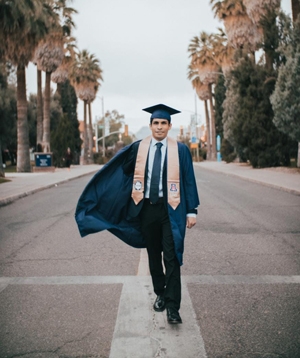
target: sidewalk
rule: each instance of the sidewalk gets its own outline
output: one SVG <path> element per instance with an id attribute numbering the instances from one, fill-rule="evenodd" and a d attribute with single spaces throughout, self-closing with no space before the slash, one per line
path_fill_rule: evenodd
<path id="1" fill-rule="evenodd" d="M 29 195 L 44 189 L 46 189 L 86 175 L 91 175 L 97 172 L 102 166 L 100 165 L 72 165 L 70 171 L 66 168 L 56 168 L 55 172 L 37 173 L 6 173 L 5 179 L 7 179 L 11 181 L 0 184 L 0 207 L 10 203 L 18 199 Z"/>
<path id="2" fill-rule="evenodd" d="M 250 165 L 243 163 L 232 163 L 209 161 L 205 161 L 197 163 L 193 163 L 201 168 L 223 173 L 229 175 L 236 176 L 246 180 L 258 183 L 282 190 L 298 195 L 300 195 L 300 169 L 296 168 L 277 167 L 271 168 L 257 169 L 253 169 Z"/>
<path id="3" fill-rule="evenodd" d="M 12 181 L 0 185 L 0 206 L 8 204 L 18 199 L 44 189 L 49 188 L 79 177 L 96 173 L 101 167 L 101 165 L 79 165 L 73 166 L 69 172 L 66 168 L 56 168 L 54 173 L 6 173 L 6 178 Z M 240 163 L 232 163 L 206 161 L 193 164 L 201 168 L 209 170 L 239 177 L 246 180 L 259 183 L 295 194 L 300 195 L 300 169 L 278 168 L 254 169 L 251 166 Z"/>

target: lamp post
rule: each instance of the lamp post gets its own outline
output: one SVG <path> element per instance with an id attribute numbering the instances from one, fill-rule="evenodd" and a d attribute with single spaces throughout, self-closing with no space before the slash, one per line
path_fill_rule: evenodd
<path id="1" fill-rule="evenodd" d="M 104 112 L 104 98 L 103 96 L 101 97 L 102 103 L 102 109 L 103 125 L 103 133 L 102 131 L 103 135 L 103 153 L 102 155 L 104 159 L 105 155 L 105 125 L 106 127 Z"/>
<path id="2" fill-rule="evenodd" d="M 102 130 L 103 146 L 103 157 L 105 157 L 105 125 L 104 108 L 104 97 L 102 96 L 96 96 L 96 97 L 101 99 L 102 103 L 102 110 L 103 126 Z M 96 116 L 95 130 L 96 134 L 96 151 L 98 154 L 99 148 L 98 141 L 98 124 L 99 116 Z"/>
<path id="3" fill-rule="evenodd" d="M 96 115 L 95 120 L 95 146 L 96 152 L 97 154 L 99 150 L 98 143 L 98 118 Z"/>
<path id="4" fill-rule="evenodd" d="M 191 115 L 190 126 L 190 149 L 194 151 L 196 158 L 197 156 L 197 161 L 199 161 L 199 143 L 201 144 L 200 135 L 198 139 L 198 137 L 197 132 L 198 134 L 197 128 L 198 122 L 198 118 L 199 116 L 199 121 L 201 124 L 201 117 L 202 116 L 197 113 L 197 98 L 195 93 L 195 111 L 187 110 L 181 110 L 184 112 L 189 112 L 193 115 Z"/>

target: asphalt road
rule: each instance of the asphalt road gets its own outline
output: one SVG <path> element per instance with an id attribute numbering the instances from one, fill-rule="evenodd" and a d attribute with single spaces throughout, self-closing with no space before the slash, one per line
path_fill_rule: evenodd
<path id="1" fill-rule="evenodd" d="M 74 212 L 78 197 L 90 178 L 84 177 L 21 199 L 0 209 L 0 357 L 50 358 L 63 357 L 124 357 L 137 358 L 156 357 L 181 358 L 180 349 L 165 349 L 162 343 L 154 355 L 148 354 L 153 344 L 137 338 L 131 341 L 131 353 L 118 353 L 119 346 L 113 343 L 119 339 L 118 333 L 131 298 L 135 296 L 143 302 L 143 291 L 152 303 L 155 298 L 147 281 L 147 277 L 137 280 L 141 267 L 141 251 L 129 247 L 107 232 L 80 238 L 74 219 Z M 197 181 L 201 203 L 199 210 L 197 226 L 187 233 L 182 273 L 185 290 L 185 301 L 181 310 L 183 321 L 180 331 L 171 331 L 159 314 L 157 329 L 171 340 L 172 335 L 177 339 L 193 336 L 192 326 L 197 347 L 187 346 L 184 358 L 203 357 L 213 358 L 300 357 L 300 197 L 233 177 L 196 168 Z M 147 321 L 149 316 L 140 316 L 140 320 Z M 198 326 L 188 325 L 192 320 Z M 164 338 L 157 339 L 164 343 Z M 146 310 L 151 311 L 151 305 Z"/>

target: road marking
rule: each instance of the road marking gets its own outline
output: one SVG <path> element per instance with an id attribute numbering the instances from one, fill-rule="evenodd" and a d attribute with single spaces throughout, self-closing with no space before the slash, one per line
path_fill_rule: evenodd
<path id="1" fill-rule="evenodd" d="M 10 285 L 71 285 L 94 284 L 115 284 L 122 283 L 123 287 L 119 305 L 119 309 L 112 342 L 110 358 L 164 358 L 169 357 L 206 358 L 205 347 L 193 308 L 187 287 L 188 284 L 214 285 L 235 284 L 300 284 L 300 276 L 286 276 L 264 275 L 258 276 L 236 275 L 204 275 L 182 276 L 182 301 L 181 314 L 184 324 L 171 326 L 167 322 L 165 312 L 159 313 L 155 312 L 152 307 L 155 297 L 153 290 L 150 276 L 142 275 L 145 271 L 141 264 L 138 276 L 64 276 L 42 277 L 0 277 L 0 292 Z M 144 257 L 142 257 L 143 261 L 145 265 Z"/>
<path id="2" fill-rule="evenodd" d="M 207 275 L 195 275 L 193 276 L 184 276 L 185 283 L 204 284 L 300 284 L 300 275 L 289 276 L 269 275 Z"/>
<path id="3" fill-rule="evenodd" d="M 148 259 L 147 250 L 145 249 L 141 249 L 140 252 L 140 259 L 138 269 L 137 276 L 146 276 L 150 275 L 148 264 Z"/>
<path id="4" fill-rule="evenodd" d="M 66 285 L 99 284 L 116 284 L 121 283 L 123 284 L 130 283 L 142 277 L 143 276 L 49 276 L 43 276 L 39 277 L 0 277 L 0 287 L 4 289 L 9 285 Z M 203 284 L 207 285 L 232 284 L 300 284 L 300 275 L 289 276 L 267 275 L 253 275 L 249 276 L 245 275 L 194 275 L 188 276 L 182 276 L 182 280 L 184 283 Z"/>
<path id="5" fill-rule="evenodd" d="M 183 325 L 171 325 L 167 323 L 166 312 L 155 312 L 152 307 L 155 297 L 153 292 L 151 279 L 149 275 L 148 277 L 137 277 L 132 282 L 124 284 L 122 291 L 117 319 L 111 347 L 110 358 L 164 358 L 168 357 L 203 358 L 207 358 L 202 337 L 196 321 L 195 315 L 186 285 L 182 284 L 182 303 L 181 314 L 183 321 Z"/>

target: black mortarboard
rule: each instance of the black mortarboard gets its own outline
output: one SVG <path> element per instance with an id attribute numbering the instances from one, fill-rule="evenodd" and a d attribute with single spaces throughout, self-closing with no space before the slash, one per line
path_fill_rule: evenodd
<path id="1" fill-rule="evenodd" d="M 146 108 L 142 109 L 147 112 L 152 114 L 150 118 L 151 121 L 151 123 L 154 118 L 167 119 L 170 123 L 171 119 L 171 115 L 173 115 L 181 112 L 173 108 L 167 106 L 163 104 L 159 104 L 151 107 Z"/>

